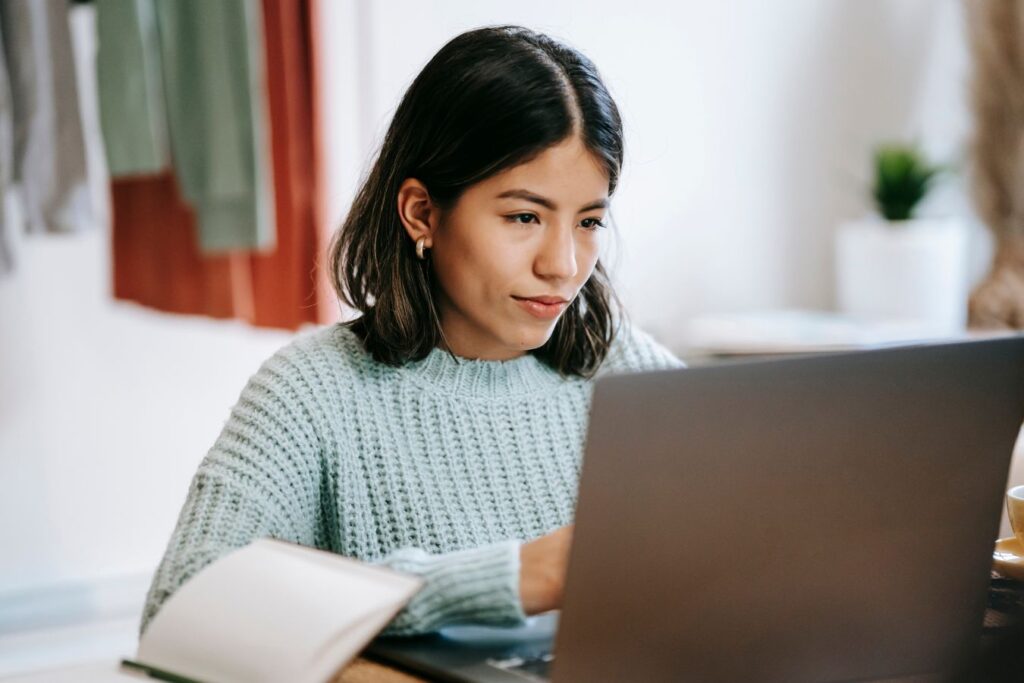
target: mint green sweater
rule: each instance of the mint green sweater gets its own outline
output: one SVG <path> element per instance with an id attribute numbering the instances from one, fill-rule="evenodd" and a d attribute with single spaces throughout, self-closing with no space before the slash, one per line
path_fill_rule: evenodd
<path id="1" fill-rule="evenodd" d="M 425 586 L 388 626 L 388 634 L 427 632 L 457 621 L 512 626 L 525 619 L 519 594 L 519 547 L 523 543 L 572 522 L 593 381 L 563 377 L 530 354 L 510 361 L 466 360 L 435 349 L 425 359 L 397 368 L 375 362 L 350 330 L 339 324 L 304 333 L 265 362 L 247 384 L 217 440 L 197 469 L 163 558 L 155 572 L 142 615 L 140 635 L 168 597 L 191 576 L 217 558 L 260 537 L 274 537 L 388 566 L 424 577 Z M 641 331 L 624 323 L 598 374 L 680 367 L 683 363 Z"/>

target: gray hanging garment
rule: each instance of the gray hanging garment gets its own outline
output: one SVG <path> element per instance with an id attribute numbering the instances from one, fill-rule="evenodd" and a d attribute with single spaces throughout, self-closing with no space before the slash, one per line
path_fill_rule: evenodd
<path id="1" fill-rule="evenodd" d="M 29 232 L 76 233 L 93 225 L 93 214 L 87 179 L 86 152 L 79 106 L 77 81 L 66 0 L 0 1 L 0 29 L 9 82 L 13 135 L 13 147 L 10 159 L 14 182 L 19 184 L 26 226 Z"/>

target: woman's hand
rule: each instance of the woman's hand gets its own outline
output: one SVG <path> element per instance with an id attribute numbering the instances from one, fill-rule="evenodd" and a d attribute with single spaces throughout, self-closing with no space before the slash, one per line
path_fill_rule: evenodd
<path id="1" fill-rule="evenodd" d="M 561 607 L 567 564 L 572 541 L 573 525 L 567 525 L 521 546 L 520 551 L 520 595 L 524 612 L 528 615 L 537 614 Z"/>

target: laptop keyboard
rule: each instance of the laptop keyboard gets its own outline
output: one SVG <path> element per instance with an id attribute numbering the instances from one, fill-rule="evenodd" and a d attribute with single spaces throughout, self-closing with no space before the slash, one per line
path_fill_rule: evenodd
<path id="1" fill-rule="evenodd" d="M 555 656 L 551 651 L 541 651 L 534 653 L 515 654 L 499 659 L 488 659 L 487 663 L 491 666 L 521 676 L 525 680 L 541 682 L 545 683 L 550 680 L 550 668 Z"/>

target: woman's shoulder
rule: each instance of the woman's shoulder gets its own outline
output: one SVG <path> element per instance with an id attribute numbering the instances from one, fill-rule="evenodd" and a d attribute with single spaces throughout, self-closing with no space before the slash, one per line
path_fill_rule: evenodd
<path id="1" fill-rule="evenodd" d="M 598 376 L 609 374 L 683 368 L 686 364 L 648 333 L 627 319 L 621 320 L 608 353 L 598 372 Z"/>
<path id="2" fill-rule="evenodd" d="M 317 361 L 334 361 L 363 362 L 369 357 L 355 333 L 346 323 L 337 323 L 309 328 L 297 334 L 295 338 L 279 351 L 283 355 L 309 357 Z"/>
<path id="3" fill-rule="evenodd" d="M 352 371 L 373 362 L 352 330 L 342 322 L 303 330 L 271 356 L 265 360 L 259 369 L 258 374 L 272 375 L 284 382 L 301 381 L 320 381 L 329 376 L 337 378 L 354 375 Z"/>

